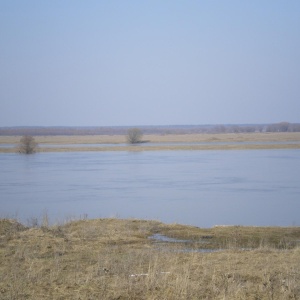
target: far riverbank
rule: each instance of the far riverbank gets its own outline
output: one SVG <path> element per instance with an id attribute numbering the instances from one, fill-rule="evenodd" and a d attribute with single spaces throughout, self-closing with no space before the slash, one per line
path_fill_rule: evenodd
<path id="1" fill-rule="evenodd" d="M 58 136 L 36 136 L 34 137 L 39 146 L 36 152 L 63 152 L 86 151 L 143 151 L 176 150 L 224 150 L 279 149 L 300 149 L 300 132 L 287 132 L 283 133 L 241 133 L 207 134 L 151 134 L 143 136 L 143 142 L 135 145 L 130 145 L 126 143 L 126 135 L 89 135 L 67 136 L 60 135 Z M 21 136 L 0 136 L 0 153 L 11 153 L 16 152 L 16 147 L 20 140 Z"/>

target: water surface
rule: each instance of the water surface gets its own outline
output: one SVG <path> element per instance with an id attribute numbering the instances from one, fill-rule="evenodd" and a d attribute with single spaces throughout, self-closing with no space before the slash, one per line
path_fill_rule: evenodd
<path id="1" fill-rule="evenodd" d="M 300 163 L 299 149 L 283 150 L 192 151 L 101 152 L 69 152 L 37 153 L 33 155 L 0 154 L 1 173 L 0 178 L 0 209 L 2 217 L 16 216 L 23 220 L 42 215 L 45 211 L 53 221 L 86 215 L 90 218 L 109 217 L 157 219 L 168 223 L 175 222 L 203 227 L 210 227 L 214 225 L 233 225 L 281 226 L 300 225 L 299 213 L 300 209 L 300 185 L 299 181 Z"/>

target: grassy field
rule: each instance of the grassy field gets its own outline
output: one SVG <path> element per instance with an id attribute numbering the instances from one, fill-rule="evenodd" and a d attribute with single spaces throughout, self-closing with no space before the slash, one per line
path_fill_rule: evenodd
<path id="1" fill-rule="evenodd" d="M 160 150 L 204 150 L 257 149 L 300 149 L 300 132 L 288 133 L 248 133 L 226 134 L 183 134 L 155 135 L 144 135 L 143 138 L 144 143 L 132 146 L 128 145 L 117 145 L 126 143 L 126 135 L 102 135 L 72 136 L 39 136 L 35 137 L 36 142 L 42 147 L 38 147 L 38 152 L 69 151 L 137 151 Z M 20 140 L 21 136 L 0 136 L 0 144 L 13 144 L 17 145 Z M 0 152 L 15 152 L 15 148 L 0 148 Z M 99 147 L 92 147 L 88 144 L 99 144 Z M 147 142 L 156 143 L 160 145 L 147 145 Z M 67 146 L 79 144 L 81 145 L 77 147 Z M 111 145 L 103 147 L 101 144 L 109 144 Z M 50 145 L 57 145 L 55 148 Z M 194 143 L 204 143 L 202 144 L 192 144 Z"/>
<path id="2" fill-rule="evenodd" d="M 48 226 L 48 220 L 46 215 L 39 226 L 35 220 L 27 227 L 13 220 L 0 219 L 0 299 L 122 299 L 279 299 L 300 299 L 300 228 L 223 226 L 206 229 L 176 224 L 164 224 L 158 221 L 109 219 L 77 220 L 54 226 Z M 150 238 L 158 234 L 172 238 L 171 242 Z"/>

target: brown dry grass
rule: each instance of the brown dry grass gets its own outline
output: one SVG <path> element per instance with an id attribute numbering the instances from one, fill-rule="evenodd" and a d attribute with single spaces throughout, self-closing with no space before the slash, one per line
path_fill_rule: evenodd
<path id="1" fill-rule="evenodd" d="M 126 143 L 126 136 L 122 135 L 77 136 L 38 136 L 34 138 L 38 144 L 43 146 L 38 149 L 39 152 L 68 151 L 138 151 L 171 150 L 231 150 L 254 149 L 300 149 L 300 133 L 296 132 L 294 133 L 250 133 L 228 134 L 190 134 L 178 135 L 173 134 L 167 135 L 145 135 L 143 138 L 144 141 L 161 144 L 152 146 L 143 143 L 132 146 L 128 145 L 120 146 L 116 145 Z M 17 144 L 21 138 L 17 136 L 0 136 L 0 144 Z M 0 148 L 0 152 L 16 152 L 14 148 Z M 83 144 L 75 148 L 66 146 L 69 144 Z M 87 144 L 99 144 L 99 147 L 91 147 Z M 101 144 L 112 144 L 111 146 L 101 147 Z M 210 143 L 208 145 L 194 144 L 193 143 Z M 249 142 L 252 144 L 240 144 L 244 142 Z M 53 145 L 58 145 L 58 147 L 46 147 Z M 221 143 L 232 143 L 228 145 L 220 144 Z M 179 143 L 176 145 L 170 145 L 170 143 Z M 266 142 L 269 144 L 260 144 Z M 191 143 L 187 145 L 183 143 Z"/>
<path id="2" fill-rule="evenodd" d="M 300 239 L 300 227 L 287 228 L 239 227 L 216 227 L 209 229 L 203 229 L 175 224 L 168 225 L 155 221 L 107 219 L 73 221 L 62 225 L 27 228 L 14 221 L 2 219 L 0 223 L 0 299 L 179 299 L 300 299 L 300 249 L 297 245 Z M 186 243 L 169 243 L 158 242 L 148 238 L 155 233 L 159 233 L 188 240 Z M 208 253 L 199 252 L 199 248 L 212 246 L 226 250 Z M 251 245 L 252 250 L 242 250 L 241 247 L 247 248 Z"/>

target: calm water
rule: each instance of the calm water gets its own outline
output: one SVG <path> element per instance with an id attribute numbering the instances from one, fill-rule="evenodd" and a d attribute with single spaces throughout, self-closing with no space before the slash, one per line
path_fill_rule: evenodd
<path id="1" fill-rule="evenodd" d="M 103 217 L 138 218 L 156 219 L 166 222 L 175 222 L 205 227 L 222 224 L 247 225 L 276 225 L 281 226 L 300 225 L 300 150 L 243 150 L 241 151 L 187 151 L 99 152 L 38 153 L 33 155 L 0 154 L 0 217 L 17 217 L 24 221 L 33 217 L 40 217 L 45 211 L 53 222 L 71 217 L 78 217 L 87 214 L 89 218 Z"/>
<path id="2" fill-rule="evenodd" d="M 284 144 L 299 144 L 299 141 L 278 141 L 274 142 L 266 141 L 246 141 L 238 142 L 234 141 L 230 142 L 220 142 L 215 141 L 211 142 L 174 142 L 164 143 L 160 143 L 146 142 L 141 144 L 144 146 L 174 146 L 179 145 L 183 146 L 194 145 L 212 145 L 210 146 L 217 145 L 246 145 L 257 144 L 261 145 Z M 85 143 L 87 144 L 37 144 L 41 148 L 66 148 L 89 147 L 98 147 L 102 148 L 111 147 L 121 147 L 128 146 L 128 143 L 110 144 L 94 144 L 96 143 L 91 144 Z M 15 148 L 18 144 L 12 144 L 4 143 L 0 144 L 0 148 Z"/>

